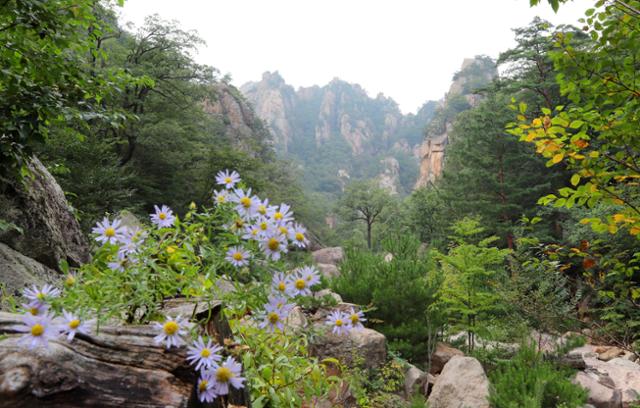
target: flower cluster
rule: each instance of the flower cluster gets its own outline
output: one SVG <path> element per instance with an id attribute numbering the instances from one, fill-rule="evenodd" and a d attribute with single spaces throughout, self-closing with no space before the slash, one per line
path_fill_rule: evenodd
<path id="1" fill-rule="evenodd" d="M 327 317 L 326 324 L 332 327 L 332 332 L 337 335 L 346 335 L 352 330 L 359 330 L 363 328 L 362 322 L 366 321 L 363 311 L 356 311 L 352 308 L 347 312 L 336 310 L 332 311 Z"/>
<path id="2" fill-rule="evenodd" d="M 147 233 L 137 226 L 129 227 L 122 225 L 122 221 L 116 218 L 112 222 L 106 217 L 92 229 L 92 233 L 96 234 L 95 240 L 103 244 L 119 245 L 117 259 L 108 263 L 108 267 L 113 270 L 123 272 L 128 265 L 137 263 L 137 256 L 146 237 Z M 175 218 L 172 214 L 171 210 L 163 206 L 164 213 L 156 206 L 156 214 L 152 214 L 151 218 L 157 217 L 159 211 L 163 218 L 163 223 L 169 219 L 173 224 Z"/>
<path id="3" fill-rule="evenodd" d="M 50 285 L 46 284 L 40 289 L 34 285 L 30 288 L 24 289 L 23 296 L 27 299 L 27 303 L 21 304 L 25 311 L 22 325 L 16 326 L 15 330 L 25 333 L 19 338 L 19 344 L 30 349 L 41 348 L 48 348 L 49 341 L 65 336 L 68 341 L 72 341 L 77 333 L 89 334 L 93 327 L 93 322 L 81 320 L 77 315 L 63 310 L 63 317 L 56 317 L 52 311 L 50 305 L 50 300 L 60 295 L 60 290 Z"/>
<path id="4" fill-rule="evenodd" d="M 241 179 L 236 171 L 231 172 L 227 170 L 218 172 L 215 182 L 225 188 L 214 192 L 214 201 L 219 205 L 232 204 L 239 217 L 231 227 L 245 240 L 253 240 L 258 241 L 261 249 L 267 258 L 276 261 L 280 259 L 288 250 L 290 246 L 305 248 L 309 243 L 306 228 L 294 221 L 293 214 L 291 207 L 284 203 L 277 206 L 270 205 L 268 199 L 262 200 L 251 192 L 250 188 L 246 190 L 236 187 Z M 236 267 L 243 267 L 249 264 L 250 253 L 240 246 L 229 248 L 227 253 L 226 260 Z"/>

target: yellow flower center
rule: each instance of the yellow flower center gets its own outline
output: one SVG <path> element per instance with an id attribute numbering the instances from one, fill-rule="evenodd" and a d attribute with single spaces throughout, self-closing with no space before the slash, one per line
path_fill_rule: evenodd
<path id="1" fill-rule="evenodd" d="M 248 208 L 251 206 L 251 199 L 248 197 L 244 197 L 240 199 L 240 203 L 241 203 L 243 207 Z"/>
<path id="2" fill-rule="evenodd" d="M 298 241 L 303 241 L 305 240 L 305 236 L 301 233 L 299 232 L 295 234 L 295 239 Z"/>
<path id="3" fill-rule="evenodd" d="M 226 201 L 226 197 L 222 194 L 221 194 L 217 196 L 217 202 L 220 203 L 224 203 Z"/>
<path id="4" fill-rule="evenodd" d="M 243 260 L 243 256 L 242 253 L 238 252 L 235 252 L 233 255 L 233 259 L 237 261 L 239 261 Z"/>
<path id="5" fill-rule="evenodd" d="M 337 319 L 335 322 L 335 324 L 336 326 L 341 327 L 343 325 L 343 321 L 341 319 Z"/>
<path id="6" fill-rule="evenodd" d="M 278 228 L 280 229 L 279 230 L 283 235 L 287 235 L 288 233 L 288 229 L 286 227 L 282 226 Z"/>
<path id="7" fill-rule="evenodd" d="M 200 357 L 206 358 L 210 356 L 211 355 L 211 351 L 207 348 L 203 348 L 200 354 L 202 356 Z"/>
<path id="8" fill-rule="evenodd" d="M 78 319 L 74 319 L 69 322 L 69 328 L 72 329 L 76 329 L 78 328 L 80 324 L 80 320 Z"/>
<path id="9" fill-rule="evenodd" d="M 259 230 L 257 229 L 253 229 L 251 232 L 252 235 L 254 236 L 258 235 Z"/>
<path id="10" fill-rule="evenodd" d="M 283 214 L 280 212 L 276 212 L 274 215 L 274 219 L 277 220 L 281 220 L 283 218 Z"/>
<path id="11" fill-rule="evenodd" d="M 268 229 L 268 223 L 266 222 L 261 222 L 260 225 L 260 229 L 264 231 Z"/>
<path id="12" fill-rule="evenodd" d="M 31 315 L 36 316 L 38 315 L 39 311 L 39 309 L 35 307 L 31 307 L 29 311 Z"/>
<path id="13" fill-rule="evenodd" d="M 226 367 L 222 366 L 216 370 L 216 378 L 218 382 L 229 382 L 230 379 L 234 377 L 234 375 L 230 369 Z"/>
<path id="14" fill-rule="evenodd" d="M 44 326 L 43 326 L 40 324 L 36 324 L 32 326 L 31 331 L 31 335 L 34 336 L 41 336 L 44 332 Z"/>
<path id="15" fill-rule="evenodd" d="M 303 279 L 298 279 L 295 281 L 295 285 L 296 289 L 302 290 L 303 289 L 306 287 L 306 281 Z"/>
<path id="16" fill-rule="evenodd" d="M 76 279 L 73 275 L 69 274 L 66 279 L 65 282 L 65 283 L 67 286 L 71 286 L 75 284 L 76 280 Z"/>
<path id="17" fill-rule="evenodd" d="M 115 236 L 115 230 L 113 227 L 109 227 L 105 229 L 104 234 L 105 236 L 110 238 Z"/>
<path id="18" fill-rule="evenodd" d="M 236 219 L 235 222 L 236 227 L 238 228 L 242 228 L 244 224 L 244 221 L 241 219 Z"/>
<path id="19" fill-rule="evenodd" d="M 37 299 L 39 300 L 43 300 L 45 299 L 45 295 L 41 292 L 39 292 L 36 296 Z"/>
<path id="20" fill-rule="evenodd" d="M 282 292 L 284 292 L 286 290 L 286 286 L 285 282 L 280 282 L 278 285 L 278 290 Z"/>
<path id="21" fill-rule="evenodd" d="M 164 220 L 168 217 L 167 216 L 164 212 L 160 212 L 162 213 L 159 213 L 158 217 L 160 220 Z"/>
<path id="22" fill-rule="evenodd" d="M 270 238 L 268 242 L 268 247 L 271 251 L 275 251 L 279 249 L 280 244 L 279 240 L 275 238 Z"/>
<path id="23" fill-rule="evenodd" d="M 164 332 L 168 335 L 172 335 L 176 333 L 179 329 L 179 325 L 174 321 L 169 321 L 164 324 L 163 328 Z"/>
<path id="24" fill-rule="evenodd" d="M 208 381 L 203 379 L 199 382 L 198 389 L 201 392 L 207 391 L 206 390 L 208 386 Z"/>
<path id="25" fill-rule="evenodd" d="M 263 215 L 265 215 L 267 211 L 266 206 L 262 205 L 261 204 L 258 208 L 258 212 Z"/>
<path id="26" fill-rule="evenodd" d="M 279 315 L 278 314 L 274 312 L 270 312 L 268 315 L 268 319 L 271 324 L 276 324 L 280 319 Z"/>
<path id="27" fill-rule="evenodd" d="M 232 178 L 230 177 L 226 177 L 224 180 L 225 183 L 228 184 L 232 182 Z"/>
<path id="28" fill-rule="evenodd" d="M 350 317 L 352 324 L 355 324 L 359 322 L 359 316 L 356 314 L 352 314 Z"/>

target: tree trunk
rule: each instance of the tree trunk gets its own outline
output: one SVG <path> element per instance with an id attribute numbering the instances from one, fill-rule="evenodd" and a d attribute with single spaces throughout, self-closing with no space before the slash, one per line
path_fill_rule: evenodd
<path id="1" fill-rule="evenodd" d="M 372 248 L 372 241 L 371 237 L 372 223 L 368 222 L 367 223 L 367 246 L 370 251 Z"/>
<path id="2" fill-rule="evenodd" d="M 30 351 L 16 344 L 20 336 L 13 327 L 21 323 L 21 315 L 0 312 L 0 407 L 125 407 L 129 408 L 178 407 L 198 407 L 203 405 L 198 401 L 195 390 L 197 375 L 193 368 L 186 362 L 186 347 L 166 349 L 155 345 L 152 338 L 158 333 L 149 325 L 141 326 L 101 326 L 99 335 L 79 335 L 70 343 L 63 339 L 50 342 L 47 350 Z M 182 305 L 173 304 L 166 308 L 173 315 L 171 311 L 189 309 L 192 313 L 186 315 L 202 321 L 211 313 L 212 318 L 200 329 L 221 344 L 229 333 L 228 325 L 221 315 L 219 306 L 199 312 L 186 303 Z M 236 405 L 249 406 L 248 393 L 245 389 L 230 395 L 229 402 Z M 221 407 L 219 400 L 207 407 Z"/>

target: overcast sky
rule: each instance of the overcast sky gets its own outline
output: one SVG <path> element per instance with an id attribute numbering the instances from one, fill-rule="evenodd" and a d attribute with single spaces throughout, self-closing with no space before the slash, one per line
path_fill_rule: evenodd
<path id="1" fill-rule="evenodd" d="M 459 68 L 464 58 L 482 54 L 494 57 L 515 44 L 511 29 L 527 25 L 537 14 L 555 24 L 575 23 L 594 2 L 587 0 L 576 0 L 561 7 L 556 15 L 544 0 L 542 5 L 530 9 L 529 0 L 269 0 L 127 0 L 121 13 L 124 20 L 140 25 L 146 15 L 157 13 L 163 18 L 178 20 L 183 28 L 197 30 L 206 43 L 197 56 L 198 62 L 211 65 L 232 76 L 232 83 L 239 86 L 246 82 L 259 80 L 264 71 L 279 71 L 287 82 L 295 87 L 327 84 L 334 77 L 362 85 L 372 97 L 381 93 L 393 98 L 404 112 L 415 112 L 425 101 L 440 99 L 448 89 L 452 76 Z"/>

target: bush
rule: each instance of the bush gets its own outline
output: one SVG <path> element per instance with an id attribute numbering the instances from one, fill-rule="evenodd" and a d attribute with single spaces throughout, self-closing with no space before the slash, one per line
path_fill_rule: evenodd
<path id="1" fill-rule="evenodd" d="M 415 237 L 398 236 L 386 239 L 382 244 L 384 251 L 393 255 L 393 259 L 386 262 L 383 255 L 364 251 L 347 250 L 345 260 L 341 266 L 341 275 L 332 282 L 332 287 L 347 301 L 365 305 L 371 305 L 372 309 L 369 313 L 369 322 L 371 327 L 383 333 L 388 339 L 390 348 L 409 360 L 419 363 L 425 363 L 436 342 L 436 337 L 442 324 L 442 316 L 437 308 L 439 288 L 442 282 L 436 272 L 436 265 L 428 254 L 420 254 L 418 241 Z"/>
<path id="2" fill-rule="evenodd" d="M 571 383 L 570 378 L 574 374 L 572 370 L 558 368 L 552 363 L 543 359 L 542 354 L 537 352 L 535 345 L 523 345 L 517 354 L 512 360 L 500 363 L 497 369 L 489 375 L 492 385 L 490 399 L 491 407 L 500 408 L 548 408 L 561 407 L 570 408 L 583 406 L 586 402 L 587 392 L 578 385 Z"/>

